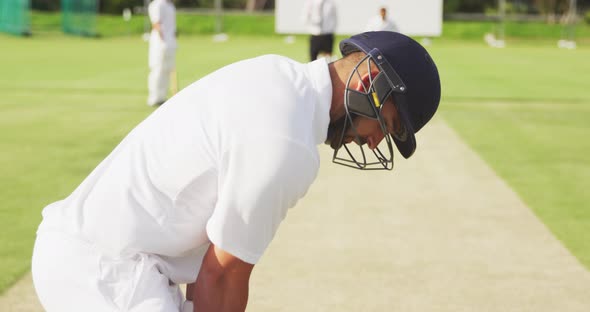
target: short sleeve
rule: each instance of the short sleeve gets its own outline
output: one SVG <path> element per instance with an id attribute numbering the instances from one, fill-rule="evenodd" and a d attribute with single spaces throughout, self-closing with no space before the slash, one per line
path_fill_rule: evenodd
<path id="1" fill-rule="evenodd" d="M 288 209 L 295 205 L 298 200 L 304 196 L 317 174 L 319 167 L 319 160 L 316 155 L 304 145 L 281 138 L 255 140 L 257 142 L 242 142 L 232 145 L 223 155 L 219 166 L 218 199 L 215 209 L 207 224 L 207 233 L 211 242 L 222 249 L 246 262 L 256 264 L 273 238 Z"/>
<path id="2" fill-rule="evenodd" d="M 156 2 L 152 2 L 148 7 L 148 11 L 150 20 L 152 24 L 160 23 L 161 21 L 161 16 L 162 8 L 161 4 Z"/>

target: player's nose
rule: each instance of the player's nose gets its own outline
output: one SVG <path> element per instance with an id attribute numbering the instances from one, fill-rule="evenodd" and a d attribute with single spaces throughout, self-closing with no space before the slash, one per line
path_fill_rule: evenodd
<path id="1" fill-rule="evenodd" d="M 380 143 L 384 138 L 384 134 L 381 132 L 367 138 L 367 142 L 369 149 L 374 150 Z"/>

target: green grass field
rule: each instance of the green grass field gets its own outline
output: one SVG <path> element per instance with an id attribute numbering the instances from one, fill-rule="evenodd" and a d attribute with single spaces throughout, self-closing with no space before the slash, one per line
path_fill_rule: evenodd
<path id="1" fill-rule="evenodd" d="M 49 203 L 67 196 L 131 128 L 154 110 L 145 105 L 147 68 L 147 44 L 137 36 L 84 39 L 49 33 L 29 38 L 19 38 L 0 34 L 2 50 L 0 82 L 0 197 L 2 201 L 0 208 L 0 291 L 4 290 L 29 269 L 31 251 L 42 208 Z M 515 190 L 553 232 L 586 266 L 590 268 L 590 241 L 586 238 L 590 227 L 589 193 L 585 191 L 590 185 L 590 142 L 587 138 L 590 128 L 590 93 L 587 86 L 590 79 L 590 48 L 584 46 L 574 51 L 556 49 L 553 41 L 515 43 L 505 49 L 491 49 L 478 42 L 437 39 L 430 49 L 439 66 L 443 83 L 441 114 L 460 134 Z M 301 38 L 293 45 L 284 44 L 280 36 L 232 36 L 226 43 L 214 43 L 209 36 L 181 36 L 177 62 L 180 87 L 185 86 L 213 70 L 237 60 L 267 53 L 287 55 L 300 61 L 306 61 L 307 43 Z"/>
<path id="2" fill-rule="evenodd" d="M 516 45 L 510 48 L 498 50 L 475 44 L 464 44 L 460 46 L 443 44 L 433 48 L 434 57 L 438 60 L 444 84 L 442 114 L 467 142 L 520 196 L 557 237 L 586 267 L 590 269 L 590 193 L 586 191 L 590 185 L 590 139 L 590 94 L 587 83 L 590 76 L 590 50 L 586 48 L 573 51 L 566 51 L 547 46 Z M 456 54 L 459 49 L 464 50 L 463 54 Z"/>

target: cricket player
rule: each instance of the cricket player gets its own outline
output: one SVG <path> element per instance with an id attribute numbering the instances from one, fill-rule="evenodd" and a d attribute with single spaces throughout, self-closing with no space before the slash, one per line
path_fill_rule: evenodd
<path id="1" fill-rule="evenodd" d="M 399 32 L 398 28 L 392 19 L 388 16 L 386 7 L 380 7 L 378 15 L 372 17 L 368 22 L 366 26 L 365 31 L 395 31 Z"/>
<path id="2" fill-rule="evenodd" d="M 395 145 L 403 157 L 409 158 L 416 149 L 415 133 L 431 119 L 438 107 L 441 89 L 437 68 L 426 50 L 411 38 L 392 32 L 367 32 L 343 40 L 339 45 L 344 58 L 329 64 L 325 58 L 305 64 L 278 55 L 266 55 L 228 65 L 186 87 L 132 130 L 67 198 L 49 205 L 43 211 L 43 220 L 38 228 L 32 263 L 33 284 L 46 311 L 142 311 L 244 311 L 247 304 L 250 273 L 264 253 L 288 211 L 305 194 L 317 175 L 320 162 L 317 146 L 327 142 L 334 150 L 333 161 L 359 170 L 392 169 Z M 188 284 L 186 298 L 181 294 L 178 284 Z"/>
<path id="3" fill-rule="evenodd" d="M 176 14 L 174 5 L 172 0 L 154 0 L 149 4 L 148 11 L 152 29 L 149 40 L 149 66 L 150 72 L 148 78 L 148 97 L 147 104 L 151 106 L 159 106 L 166 100 L 170 83 L 171 75 L 175 68 L 175 54 L 177 46 L 176 37 Z"/>
<path id="4" fill-rule="evenodd" d="M 313 61 L 317 59 L 319 55 L 330 59 L 332 56 L 334 41 L 334 35 L 337 25 L 337 13 L 336 6 L 333 0 L 308 0 L 304 3 L 303 14 L 303 20 L 310 34 L 309 45 L 310 60 Z"/>

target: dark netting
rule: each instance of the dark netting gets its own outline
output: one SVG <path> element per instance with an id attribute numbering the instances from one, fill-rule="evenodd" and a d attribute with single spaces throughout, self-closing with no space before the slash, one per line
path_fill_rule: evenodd
<path id="1" fill-rule="evenodd" d="M 30 35 L 30 0 L 0 0 L 0 31 L 17 35 Z"/>
<path id="2" fill-rule="evenodd" d="M 62 16 L 62 27 L 64 32 L 70 34 L 82 36 L 97 36 L 97 24 L 98 0 L 61 0 Z"/>

